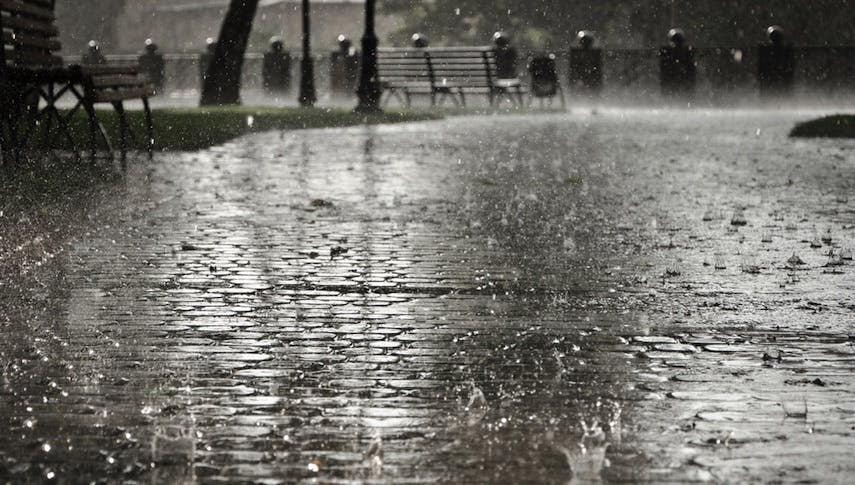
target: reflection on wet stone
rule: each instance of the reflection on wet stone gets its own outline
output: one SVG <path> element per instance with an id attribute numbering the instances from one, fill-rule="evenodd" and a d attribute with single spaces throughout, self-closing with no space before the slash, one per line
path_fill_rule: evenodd
<path id="1" fill-rule="evenodd" d="M 435 124 L 255 135 L 203 153 L 170 156 L 149 166 L 131 167 L 130 179 L 150 169 L 147 181 L 104 191 L 84 205 L 58 208 L 59 220 L 35 220 L 29 229 L 42 249 L 4 258 L 0 420 L 9 432 L 0 437 L 0 479 L 13 483 L 59 480 L 246 482 L 580 483 L 653 481 L 835 480 L 853 471 L 845 458 L 852 436 L 851 296 L 851 210 L 831 195 L 851 191 L 852 168 L 826 156 L 843 148 L 778 144 L 790 120 L 764 114 L 626 112 L 553 116 L 455 119 Z M 806 181 L 782 194 L 778 188 L 792 176 Z M 770 178 L 764 186 L 751 181 L 759 169 Z M 703 147 L 691 140 L 710 129 Z M 821 248 L 810 248 L 815 231 Z"/>

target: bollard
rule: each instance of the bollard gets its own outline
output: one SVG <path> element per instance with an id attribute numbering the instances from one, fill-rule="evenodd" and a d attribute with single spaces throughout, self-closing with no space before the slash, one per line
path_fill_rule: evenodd
<path id="1" fill-rule="evenodd" d="M 139 56 L 138 61 L 141 70 L 147 78 L 149 83 L 153 85 L 158 93 L 163 90 L 165 83 L 165 60 L 163 54 L 160 53 L 157 45 L 150 38 L 145 40 L 145 51 Z"/>
<path id="2" fill-rule="evenodd" d="M 595 38 L 591 32 L 582 30 L 577 35 L 579 46 L 570 49 L 569 81 L 573 87 L 581 93 L 591 96 L 600 96 L 603 84 L 602 55 L 602 49 L 595 48 Z"/>
<path id="3" fill-rule="evenodd" d="M 343 95 L 351 95 L 355 93 L 356 89 L 356 84 L 359 74 L 359 57 L 353 47 L 350 39 L 343 35 L 339 35 L 337 39 L 339 48 L 338 50 L 331 53 L 330 74 L 330 79 L 331 89 L 334 94 Z"/>
<path id="4" fill-rule="evenodd" d="M 517 64 L 517 52 L 515 48 L 511 46 L 510 39 L 507 35 L 502 32 L 495 32 L 493 38 L 495 49 L 495 57 L 497 73 L 499 79 L 518 79 Z"/>
<path id="5" fill-rule="evenodd" d="M 100 44 L 94 40 L 90 40 L 88 44 L 88 48 L 86 53 L 82 57 L 82 64 L 87 65 L 101 65 L 106 64 L 106 59 L 101 51 Z"/>
<path id="6" fill-rule="evenodd" d="M 659 52 L 660 66 L 660 80 L 662 94 L 667 97 L 686 98 L 690 100 L 694 93 L 696 78 L 696 71 L 693 48 L 687 44 L 685 35 L 681 29 L 671 29 L 668 34 L 670 44 L 661 48 Z"/>
<path id="7" fill-rule="evenodd" d="M 429 46 L 429 42 L 427 38 L 423 35 L 419 33 L 414 33 L 411 38 L 412 46 L 416 48 L 426 48 Z"/>
<path id="8" fill-rule="evenodd" d="M 791 95 L 793 87 L 795 74 L 795 56 L 793 46 L 787 45 L 784 30 L 778 26 L 771 26 L 766 30 L 769 41 L 767 45 L 758 46 L 758 81 L 761 97 L 773 97 Z"/>
<path id="9" fill-rule="evenodd" d="M 205 79 L 206 81 L 209 66 L 214 56 L 217 46 L 216 41 L 212 38 L 206 38 L 206 50 L 199 57 L 200 80 L 204 86 Z"/>
<path id="10" fill-rule="evenodd" d="M 289 91 L 291 86 L 291 58 L 290 53 L 284 50 L 284 42 L 280 37 L 276 36 L 271 38 L 269 43 L 270 49 L 264 54 L 262 70 L 262 78 L 264 89 L 270 93 L 284 93 Z"/>

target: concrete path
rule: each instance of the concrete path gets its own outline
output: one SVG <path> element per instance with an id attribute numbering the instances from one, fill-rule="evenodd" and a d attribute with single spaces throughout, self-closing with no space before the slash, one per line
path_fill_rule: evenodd
<path id="1" fill-rule="evenodd" d="M 533 482 L 844 482 L 855 473 L 855 281 L 852 257 L 855 240 L 855 141 L 790 141 L 785 135 L 794 122 L 814 113 L 764 112 L 603 111 L 556 115 L 459 118 L 423 124 L 261 134 L 201 153 L 163 156 L 130 166 L 126 182 L 74 200 L 0 215 L 0 311 L 0 477 L 0 482 L 279 482 L 484 483 Z"/>

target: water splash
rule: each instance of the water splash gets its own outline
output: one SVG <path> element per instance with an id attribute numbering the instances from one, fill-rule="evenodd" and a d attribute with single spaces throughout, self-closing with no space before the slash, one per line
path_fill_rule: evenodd
<path id="1" fill-rule="evenodd" d="M 198 434 L 195 428 L 195 419 L 191 418 L 191 422 L 187 425 L 159 425 L 155 427 L 151 442 L 151 462 L 158 464 L 183 464 L 192 465 L 195 461 L 197 450 L 196 442 Z"/>
<path id="2" fill-rule="evenodd" d="M 363 459 L 367 464 L 369 468 L 371 477 L 377 477 L 383 474 L 383 452 L 382 439 L 378 434 L 370 443 L 363 455 Z"/>
<path id="3" fill-rule="evenodd" d="M 472 388 L 468 402 L 465 408 L 467 415 L 467 424 L 470 426 L 474 426 L 481 422 L 489 409 L 489 405 L 481 389 L 474 384 L 472 384 Z"/>
<path id="4" fill-rule="evenodd" d="M 558 444 L 554 445 L 565 457 L 572 473 L 570 484 L 589 483 L 596 483 L 602 480 L 602 470 L 609 465 L 606 453 L 611 444 L 608 440 L 605 432 L 597 419 L 594 419 L 590 425 L 584 420 L 580 421 L 583 431 L 582 439 L 568 447 Z"/>

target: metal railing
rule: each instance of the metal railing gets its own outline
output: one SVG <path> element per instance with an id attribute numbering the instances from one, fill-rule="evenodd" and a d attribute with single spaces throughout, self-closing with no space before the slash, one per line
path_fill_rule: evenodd
<path id="1" fill-rule="evenodd" d="M 756 98 L 758 89 L 757 76 L 757 48 L 696 48 L 695 55 L 697 78 L 695 100 L 700 103 L 727 104 Z M 855 97 L 855 47 L 795 47 L 796 68 L 793 97 Z M 631 100 L 638 102 L 656 102 L 660 97 L 658 49 L 603 49 L 603 83 L 602 99 Z M 164 97 L 176 100 L 198 100 L 201 84 L 199 54 L 165 54 L 165 78 Z M 246 93 L 261 93 L 263 54 L 251 53 L 246 56 L 243 69 L 242 88 Z M 331 58 L 329 54 L 315 56 L 316 87 L 321 101 L 333 99 L 330 83 Z M 569 76 L 569 52 L 556 53 L 559 75 L 572 97 L 574 89 L 566 83 Z M 296 88 L 299 84 L 299 56 L 293 56 L 291 64 L 292 92 L 284 96 L 296 97 Z M 107 62 L 120 63 L 137 63 L 138 57 L 134 55 L 110 55 Z M 518 68 L 525 79 L 525 57 L 520 57 Z M 69 63 L 80 62 L 80 57 L 67 57 Z"/>

